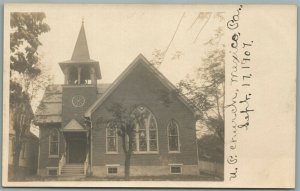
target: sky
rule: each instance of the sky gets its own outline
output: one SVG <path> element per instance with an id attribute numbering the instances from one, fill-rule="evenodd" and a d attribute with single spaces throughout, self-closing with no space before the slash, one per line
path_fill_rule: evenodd
<path id="1" fill-rule="evenodd" d="M 59 67 L 58 63 L 70 59 L 72 54 L 83 19 L 91 59 L 99 61 L 102 75 L 102 79 L 97 83 L 110 83 L 114 81 L 137 56 L 141 53 L 149 60 L 153 58 L 152 54 L 155 49 L 165 50 L 174 36 L 166 55 L 163 63 L 158 69 L 174 84 L 185 78 L 187 74 L 191 74 L 201 63 L 201 59 L 205 53 L 205 46 L 203 45 L 214 33 L 214 31 L 218 25 L 218 21 L 212 18 L 205 26 L 198 37 L 196 42 L 194 42 L 195 38 L 205 22 L 205 19 L 198 19 L 191 28 L 191 26 L 200 12 L 209 12 L 212 10 L 202 9 L 196 6 L 195 8 L 180 6 L 176 6 L 171 9 L 169 6 L 158 6 L 154 8 L 147 6 L 142 6 L 138 7 L 132 6 L 79 6 L 71 8 L 69 6 L 51 7 L 43 10 L 46 14 L 45 22 L 50 26 L 51 30 L 47 33 L 43 34 L 40 38 L 43 45 L 38 49 L 42 64 L 46 64 L 50 73 L 54 75 L 54 84 L 63 84 L 63 74 Z M 182 51 L 181 56 L 177 59 L 172 59 L 176 51 Z M 177 26 L 178 29 L 174 37 Z"/>
<path id="2" fill-rule="evenodd" d="M 181 5 L 174 6 L 160 5 L 155 6 L 147 5 L 134 6 L 126 5 L 52 5 L 22 6 L 21 11 L 31 12 L 32 11 L 45 12 L 46 16 L 45 22 L 51 27 L 50 31 L 41 35 L 39 39 L 42 43 L 38 50 L 41 63 L 46 66 L 46 70 L 54 79 L 53 84 L 63 84 L 64 77 L 58 63 L 70 59 L 83 21 L 91 59 L 99 61 L 102 78 L 98 83 L 112 83 L 139 54 L 143 54 L 149 61 L 153 58 L 153 51 L 158 50 L 164 51 L 168 48 L 163 62 L 158 69 L 163 75 L 175 85 L 181 80 L 186 78 L 187 75 L 192 75 L 196 68 L 202 65 L 201 61 L 207 49 L 204 44 L 214 35 L 215 31 L 222 23 L 217 19 L 212 16 L 206 24 L 207 19 L 195 19 L 202 13 L 212 12 L 213 16 L 219 10 L 215 10 L 213 6 L 208 7 Z M 40 92 L 32 103 L 34 112 L 39 104 L 44 92 Z M 171 59 L 177 51 L 181 52 L 180 56 L 176 59 Z"/>

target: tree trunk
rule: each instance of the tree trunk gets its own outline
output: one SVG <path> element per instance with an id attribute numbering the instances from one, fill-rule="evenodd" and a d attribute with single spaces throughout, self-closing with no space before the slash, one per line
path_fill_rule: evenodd
<path id="1" fill-rule="evenodd" d="M 122 141 L 123 150 L 125 154 L 124 171 L 124 177 L 126 181 L 130 180 L 130 167 L 131 151 L 131 146 L 127 145 L 126 142 L 126 134 L 124 133 L 123 132 Z M 129 144 L 131 144 L 132 141 L 130 139 L 132 137 L 129 137 Z"/>
<path id="2" fill-rule="evenodd" d="M 21 144 L 17 143 L 15 145 L 13 157 L 13 178 L 15 179 L 19 177 L 18 174 L 19 176 L 19 161 L 21 148 L 20 150 L 20 145 Z"/>
<path id="3" fill-rule="evenodd" d="M 125 157 L 125 167 L 124 165 L 125 169 L 125 180 L 128 181 L 130 180 L 130 162 L 131 154 L 127 153 Z"/>

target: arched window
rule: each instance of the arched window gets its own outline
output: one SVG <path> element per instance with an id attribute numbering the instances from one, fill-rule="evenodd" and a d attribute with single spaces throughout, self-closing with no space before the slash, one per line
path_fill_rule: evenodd
<path id="1" fill-rule="evenodd" d="M 106 152 L 109 153 L 116 153 L 117 151 L 117 129 L 111 125 L 113 124 L 111 123 L 109 123 L 106 129 Z"/>
<path id="2" fill-rule="evenodd" d="M 73 66 L 73 68 L 72 66 L 69 70 L 68 77 L 68 84 L 69 84 L 73 85 L 77 83 L 78 77 L 78 70 L 77 68 Z"/>
<path id="3" fill-rule="evenodd" d="M 59 131 L 57 129 L 53 129 L 51 132 L 49 139 L 49 156 L 54 157 L 58 157 L 59 153 Z"/>
<path id="4" fill-rule="evenodd" d="M 179 136 L 179 131 L 177 122 L 173 119 L 171 119 L 169 123 L 167 128 L 168 130 L 168 142 L 169 152 L 178 152 L 180 151 Z"/>
<path id="5" fill-rule="evenodd" d="M 139 106 L 131 113 L 137 118 L 141 118 L 140 123 L 136 123 L 135 128 L 135 132 L 136 132 L 133 137 L 133 151 L 136 152 L 142 152 L 140 153 L 146 152 L 144 153 L 149 152 L 149 153 L 158 151 L 158 142 L 157 123 L 155 117 L 149 109 L 143 106 Z"/>

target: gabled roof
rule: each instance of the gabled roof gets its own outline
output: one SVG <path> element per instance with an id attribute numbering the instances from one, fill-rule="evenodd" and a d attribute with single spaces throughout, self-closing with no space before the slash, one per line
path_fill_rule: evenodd
<path id="1" fill-rule="evenodd" d="M 154 76 L 158 78 L 163 85 L 170 90 L 176 90 L 176 88 L 169 80 L 165 78 L 163 74 L 156 69 L 142 54 L 139 54 L 134 60 L 125 70 L 112 84 L 102 96 L 98 99 L 97 99 L 95 103 L 91 105 L 85 113 L 85 117 L 91 117 L 91 114 L 107 99 L 110 95 L 121 83 L 133 70 L 138 64 L 143 64 Z M 198 110 L 191 105 L 188 101 L 187 98 L 182 95 L 178 94 L 178 97 L 195 115 Z"/>
<path id="2" fill-rule="evenodd" d="M 62 131 L 66 132 L 70 131 L 68 132 L 81 131 L 86 131 L 86 129 L 79 124 L 75 119 L 72 119 L 67 125 L 62 128 Z"/>

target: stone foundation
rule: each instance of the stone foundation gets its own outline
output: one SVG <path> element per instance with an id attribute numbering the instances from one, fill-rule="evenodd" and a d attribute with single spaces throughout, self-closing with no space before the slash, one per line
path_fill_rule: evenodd
<path id="1" fill-rule="evenodd" d="M 47 169 L 45 168 L 41 168 L 40 170 L 39 168 L 37 174 L 42 177 L 47 176 Z"/>
<path id="2" fill-rule="evenodd" d="M 130 169 L 130 176 L 162 176 L 171 175 L 170 165 L 166 165 L 168 166 L 131 166 Z M 93 176 L 101 177 L 118 176 L 124 176 L 124 166 L 116 166 L 118 169 L 118 173 L 112 175 L 107 173 L 107 166 L 93 166 L 92 170 L 93 174 Z M 196 165 L 183 165 L 181 166 L 182 170 L 181 175 L 198 175 L 199 173 L 198 166 Z"/>
<path id="3" fill-rule="evenodd" d="M 165 165 L 163 166 L 131 166 L 130 169 L 130 176 L 164 176 L 171 175 L 170 165 Z M 92 171 L 92 175 L 98 177 L 123 177 L 124 175 L 124 166 L 112 166 L 117 168 L 117 173 L 115 174 L 108 174 L 108 166 L 93 166 Z M 198 175 L 199 173 L 198 166 L 196 165 L 181 165 L 181 175 Z M 44 177 L 44 176 L 48 176 L 47 173 L 47 168 L 42 168 L 38 170 L 38 175 Z"/>

